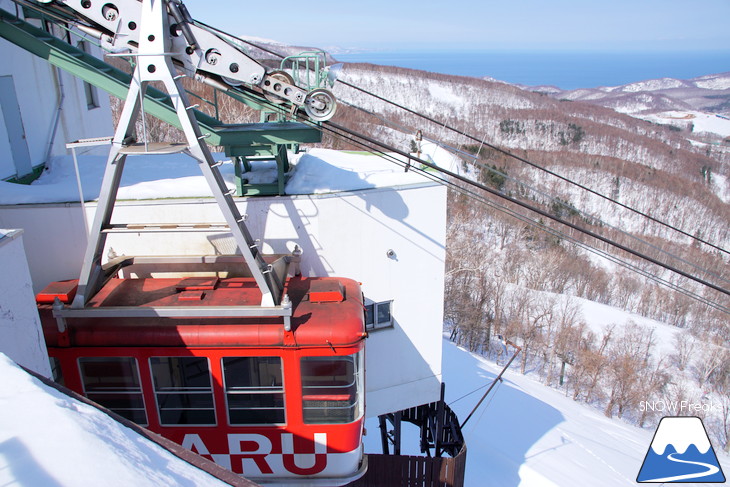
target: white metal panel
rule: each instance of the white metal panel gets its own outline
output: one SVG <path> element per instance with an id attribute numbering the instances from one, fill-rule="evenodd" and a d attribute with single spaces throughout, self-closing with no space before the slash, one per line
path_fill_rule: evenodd
<path id="1" fill-rule="evenodd" d="M 4 277 L 0 277 L 0 351 L 19 364 L 50 378 L 51 372 L 45 344 L 37 311 L 23 244 L 22 231 L 13 230 L 5 234 L 0 232 L 0 268 Z"/>
<path id="2" fill-rule="evenodd" d="M 15 176 L 16 171 L 11 152 L 10 143 L 2 113 L 2 106 L 0 106 L 0 180 L 7 179 Z"/>
<path id="3" fill-rule="evenodd" d="M 13 76 L 8 75 L 4 76 L 0 76 L 0 107 L 2 107 L 2 115 L 5 127 L 5 131 L 10 147 L 10 154 L 15 169 L 14 174 L 20 177 L 26 176 L 32 172 L 32 166 L 26 138 L 26 134 L 20 108 L 17 97 Z"/>

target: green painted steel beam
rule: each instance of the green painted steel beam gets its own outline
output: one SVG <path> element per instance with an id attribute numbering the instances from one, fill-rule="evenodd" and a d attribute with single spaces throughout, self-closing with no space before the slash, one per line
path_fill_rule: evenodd
<path id="1" fill-rule="evenodd" d="M 0 8 L 0 36 L 21 48 L 47 61 L 51 64 L 125 101 L 132 79 L 130 75 L 77 48 L 18 18 Z M 145 112 L 161 120 L 179 128 L 179 122 L 170 98 L 166 93 L 152 87 L 148 86 L 144 104 Z M 195 112 L 202 131 L 212 133 L 208 142 L 216 146 L 219 141 L 214 132 L 213 127 L 218 121 L 201 112 Z"/>
<path id="2" fill-rule="evenodd" d="M 249 153 L 244 153 L 247 149 L 258 146 L 267 146 L 286 145 L 294 143 L 316 143 L 321 141 L 321 130 L 296 122 L 269 122 L 265 123 L 236 125 L 228 125 L 217 127 L 216 131 L 220 139 L 220 145 L 227 147 L 226 154 L 230 156 L 253 155 Z"/>
<path id="3" fill-rule="evenodd" d="M 24 21 L 0 8 L 0 36 L 12 43 L 81 79 L 123 100 L 126 99 L 132 76 Z M 276 145 L 321 142 L 321 133 L 319 129 L 301 123 L 291 122 L 273 122 L 269 123 L 225 125 L 216 119 L 202 112 L 195 110 L 194 112 L 202 131 L 211 135 L 205 141 L 211 145 L 231 148 L 231 155 L 238 155 L 234 152 L 246 152 L 245 147 L 265 146 L 255 149 L 260 153 L 274 153 Z M 148 85 L 144 106 L 145 112 L 180 129 L 179 121 L 169 95 Z M 254 96 L 230 90 L 226 94 L 245 104 L 262 108 Z"/>

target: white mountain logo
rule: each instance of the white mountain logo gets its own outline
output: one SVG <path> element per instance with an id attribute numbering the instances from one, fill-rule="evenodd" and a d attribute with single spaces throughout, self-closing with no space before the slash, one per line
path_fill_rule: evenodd
<path id="1" fill-rule="evenodd" d="M 637 478 L 637 482 L 644 483 L 664 483 L 693 481 L 703 483 L 722 483 L 726 480 L 711 444 L 701 419 L 696 417 L 665 417 L 660 421 Z"/>

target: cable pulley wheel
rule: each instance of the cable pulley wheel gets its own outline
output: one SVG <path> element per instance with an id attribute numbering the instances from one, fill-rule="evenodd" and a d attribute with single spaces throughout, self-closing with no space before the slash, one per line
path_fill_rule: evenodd
<path id="1" fill-rule="evenodd" d="M 223 81 L 228 85 L 234 87 L 238 87 L 243 85 L 243 81 L 221 76 L 222 81 Z"/>
<path id="2" fill-rule="evenodd" d="M 315 89 L 308 94 L 304 103 L 304 109 L 309 118 L 314 121 L 325 121 L 330 119 L 334 114 L 337 106 L 335 97 L 329 90 L 323 89 Z"/>
<path id="3" fill-rule="evenodd" d="M 295 84 L 294 80 L 291 75 L 284 71 L 277 71 L 279 70 L 270 72 L 264 81 L 264 85 L 268 88 L 264 92 L 264 97 L 273 104 L 281 104 L 289 100 L 285 97 L 277 95 L 276 92 L 281 92 L 283 96 L 288 87 L 286 85 L 290 86 Z"/>

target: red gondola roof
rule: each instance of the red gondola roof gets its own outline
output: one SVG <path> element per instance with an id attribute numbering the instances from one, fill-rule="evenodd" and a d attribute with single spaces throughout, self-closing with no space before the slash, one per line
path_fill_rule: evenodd
<path id="1" fill-rule="evenodd" d="M 254 347 L 299 346 L 342 346 L 355 344 L 365 336 L 362 297 L 359 284 L 349 279 L 335 278 L 297 278 L 287 280 L 286 291 L 292 302 L 291 332 L 285 332 L 281 317 L 250 318 L 67 318 L 68 336 L 62 336 L 52 315 L 52 301 L 56 296 L 68 304 L 73 297 L 75 281 L 52 284 L 37 296 L 45 336 L 49 346 L 58 346 L 68 340 L 70 346 L 92 347 L 97 346 L 177 346 L 196 347 L 219 346 Z M 89 308 L 128 306 L 138 307 L 161 306 L 255 306 L 261 303 L 261 293 L 252 278 L 156 278 L 122 279 L 115 278 L 110 280 L 88 303 Z"/>

